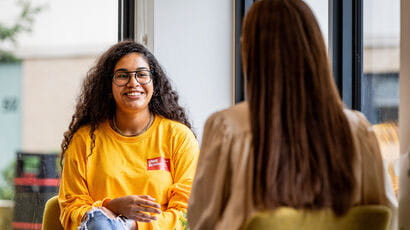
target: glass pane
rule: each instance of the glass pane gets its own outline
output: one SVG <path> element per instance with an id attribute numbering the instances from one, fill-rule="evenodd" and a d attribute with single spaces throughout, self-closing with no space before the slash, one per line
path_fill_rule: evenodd
<path id="1" fill-rule="evenodd" d="M 373 125 L 380 144 L 383 157 L 389 166 L 389 171 L 397 195 L 398 187 L 397 174 L 394 170 L 393 164 L 399 155 L 398 122 L 399 88 L 399 66 L 400 24 L 400 0 L 393 0 L 389 1 L 379 0 L 364 0 L 363 6 L 364 12 L 363 27 L 364 31 L 363 35 L 364 41 L 363 65 L 362 88 L 362 110 Z"/>
<path id="2" fill-rule="evenodd" d="M 68 127 L 82 80 L 98 55 L 117 41 L 118 15 L 118 1 L 86 1 L 78 0 L 62 1 L 40 0 L 1 0 L 0 5 L 0 194 L 0 229 L 41 229 L 41 220 L 45 201 L 57 193 L 58 175 L 57 155 L 64 133 Z M 11 209 L 14 204 L 14 215 Z"/>
<path id="3" fill-rule="evenodd" d="M 328 28 L 329 22 L 328 18 L 329 18 L 328 14 L 329 4 L 329 0 L 306 0 L 305 2 L 310 6 L 316 17 L 318 21 L 324 38 L 327 46 L 329 40 L 328 35 Z"/>

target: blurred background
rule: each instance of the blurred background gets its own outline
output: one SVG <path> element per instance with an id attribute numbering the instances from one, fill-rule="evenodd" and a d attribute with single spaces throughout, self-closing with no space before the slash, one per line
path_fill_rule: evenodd
<path id="1" fill-rule="evenodd" d="M 58 177 L 57 156 L 63 133 L 68 127 L 82 80 L 98 55 L 117 41 L 118 19 L 118 1 L 90 1 L 10 0 L 0 0 L 0 7 L 0 173 L 0 216 L 0 229 L 41 229 L 41 220 L 44 203 L 48 198 L 57 192 L 58 181 L 54 180 Z M 4 211 L 7 206 L 15 206 L 14 213 Z"/>
<path id="2" fill-rule="evenodd" d="M 82 80 L 99 55 L 119 39 L 119 1 L 101 0 L 73 0 L 69 1 L 53 0 L 0 0 L 0 219 L 0 229 L 41 229 L 41 217 L 45 200 L 57 193 L 59 168 L 56 164 L 63 133 L 68 127 Z M 186 107 L 198 136 L 201 140 L 203 123 L 211 113 L 229 106 L 235 102 L 234 61 L 238 54 L 234 51 L 235 5 L 240 1 L 230 0 L 191 1 L 187 0 L 154 0 L 150 4 L 147 0 L 137 12 L 136 26 L 148 31 L 149 37 L 141 38 L 162 64 L 180 95 L 182 105 Z M 398 124 L 400 51 L 400 0 L 363 0 L 363 73 L 361 77 L 361 110 L 374 126 L 397 195 L 398 189 L 396 161 L 399 155 Z M 329 14 L 330 0 L 306 0 L 318 18 L 324 37 L 329 45 L 329 31 L 332 27 Z"/>

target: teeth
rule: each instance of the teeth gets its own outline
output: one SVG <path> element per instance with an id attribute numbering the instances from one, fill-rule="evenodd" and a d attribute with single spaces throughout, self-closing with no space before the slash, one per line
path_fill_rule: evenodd
<path id="1" fill-rule="evenodd" d="M 126 94 L 129 96 L 136 96 L 141 95 L 144 93 L 140 92 L 131 92 Z"/>

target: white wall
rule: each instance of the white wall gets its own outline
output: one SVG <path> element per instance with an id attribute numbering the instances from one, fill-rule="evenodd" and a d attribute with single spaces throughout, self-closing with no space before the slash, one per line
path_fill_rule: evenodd
<path id="1" fill-rule="evenodd" d="M 82 81 L 88 70 L 94 64 L 95 56 L 75 58 L 32 59 L 28 59 L 23 62 L 23 74 L 24 78 L 22 86 L 22 103 L 23 107 L 22 126 L 22 143 L 21 150 L 29 152 L 59 152 L 59 148 L 63 137 L 63 133 L 67 130 L 72 115 L 74 111 L 76 99 L 80 91 Z"/>
<path id="2" fill-rule="evenodd" d="M 230 106 L 232 101 L 232 91 L 233 73 L 232 69 L 233 23 L 233 0 L 225 0 L 194 1 L 190 0 L 155 0 L 154 7 L 154 53 L 168 74 L 181 97 L 181 103 L 188 111 L 198 137 L 202 137 L 202 131 L 205 120 L 213 112 Z"/>
<path id="3" fill-rule="evenodd" d="M 305 0 L 305 1 L 311 8 L 316 17 L 322 32 L 325 41 L 327 45 L 329 41 L 328 35 L 329 33 L 329 27 L 328 29 L 329 23 L 329 1 L 327 0 Z"/>

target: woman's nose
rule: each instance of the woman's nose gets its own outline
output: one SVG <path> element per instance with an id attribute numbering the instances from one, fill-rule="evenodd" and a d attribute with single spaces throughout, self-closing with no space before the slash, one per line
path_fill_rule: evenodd
<path id="1" fill-rule="evenodd" d="M 132 74 L 131 76 L 130 74 L 130 79 L 127 85 L 131 87 L 133 87 L 139 85 L 140 85 L 136 78 L 136 74 Z"/>

